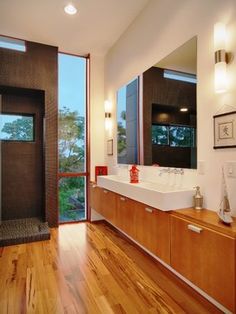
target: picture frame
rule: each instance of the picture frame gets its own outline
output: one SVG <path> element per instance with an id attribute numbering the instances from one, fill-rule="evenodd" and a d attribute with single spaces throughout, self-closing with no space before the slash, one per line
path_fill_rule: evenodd
<path id="1" fill-rule="evenodd" d="M 107 140 L 107 154 L 108 156 L 112 156 L 113 154 L 113 139 L 109 139 L 111 140 Z"/>
<path id="2" fill-rule="evenodd" d="M 236 111 L 231 111 L 233 112 L 229 112 L 213 116 L 214 124 L 214 149 L 231 148 L 232 148 L 236 147 Z"/>

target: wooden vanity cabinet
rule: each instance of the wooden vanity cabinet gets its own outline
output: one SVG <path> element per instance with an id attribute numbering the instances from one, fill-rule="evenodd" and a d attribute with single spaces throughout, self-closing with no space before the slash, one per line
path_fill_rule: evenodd
<path id="1" fill-rule="evenodd" d="M 136 201 L 97 186 L 94 184 L 90 184 L 90 201 L 91 207 L 99 213 L 108 221 L 128 235 L 154 254 L 167 263 L 170 263 L 170 214 L 145 205 Z"/>
<path id="2" fill-rule="evenodd" d="M 117 194 L 103 188 L 99 187 L 95 184 L 90 183 L 90 207 L 97 211 L 100 214 L 106 219 L 112 223 L 115 223 L 116 219 L 116 212 Z"/>
<path id="3" fill-rule="evenodd" d="M 117 204 L 117 194 L 109 190 L 102 188 L 101 189 L 101 194 L 100 198 L 101 204 L 101 215 L 114 225 L 116 222 Z"/>
<path id="4" fill-rule="evenodd" d="M 126 197 L 119 195 L 117 195 L 117 208 L 115 225 L 120 229 L 126 233 L 128 235 L 133 238 L 135 237 L 137 227 L 135 223 L 135 212 L 136 204 L 137 202 Z"/>
<path id="5" fill-rule="evenodd" d="M 206 227 L 191 220 L 187 220 L 171 214 L 171 265 L 174 269 L 228 309 L 235 313 L 235 297 L 236 293 L 235 280 L 235 268 L 236 264 L 235 253 L 235 238 L 229 236 L 214 230 Z"/>
<path id="6" fill-rule="evenodd" d="M 176 210 L 171 212 L 164 212 L 92 184 L 90 186 L 90 205 L 107 220 L 132 238 L 163 261 L 171 266 L 176 271 L 229 310 L 236 314 L 236 221 L 229 227 L 222 224 L 214 212 L 207 210 L 198 211 L 191 209 Z"/>
<path id="7" fill-rule="evenodd" d="M 169 264 L 170 262 L 170 215 L 167 213 L 143 204 L 136 201 L 135 211 L 135 215 L 134 219 L 136 232 L 134 237 L 136 241 L 146 248 L 155 255 L 165 262 Z"/>
<path id="8" fill-rule="evenodd" d="M 102 210 L 101 195 L 101 188 L 96 185 L 96 184 L 91 182 L 90 185 L 90 207 L 94 209 L 99 213 L 101 214 Z"/>
<path id="9" fill-rule="evenodd" d="M 148 250 L 157 256 L 164 261 L 169 264 L 170 262 L 170 216 L 169 214 L 145 205 L 141 203 L 123 196 L 117 194 L 117 208 L 115 226 L 116 226 L 139 243 Z"/>

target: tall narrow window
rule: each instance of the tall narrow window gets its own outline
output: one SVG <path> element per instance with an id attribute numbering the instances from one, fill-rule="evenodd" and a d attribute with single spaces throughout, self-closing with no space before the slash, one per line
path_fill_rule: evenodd
<path id="1" fill-rule="evenodd" d="M 59 218 L 60 222 L 78 221 L 87 219 L 86 202 L 87 167 L 86 162 L 86 77 L 86 65 L 87 59 L 82 57 L 73 56 L 60 53 L 59 56 L 59 140 Z"/>

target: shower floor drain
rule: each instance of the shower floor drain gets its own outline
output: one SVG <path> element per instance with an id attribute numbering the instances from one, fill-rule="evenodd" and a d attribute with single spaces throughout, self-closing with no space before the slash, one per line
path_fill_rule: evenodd
<path id="1" fill-rule="evenodd" d="M 26 219 L 22 219 L 3 221 L 0 226 L 0 246 L 4 246 L 24 243 L 37 241 L 46 240 L 50 239 L 50 231 L 47 222 L 42 222 L 42 220 L 38 218 L 28 218 Z"/>

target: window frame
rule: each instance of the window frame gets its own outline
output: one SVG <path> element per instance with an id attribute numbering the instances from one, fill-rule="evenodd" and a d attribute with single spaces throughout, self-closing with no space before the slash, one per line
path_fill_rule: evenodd
<path id="1" fill-rule="evenodd" d="M 157 146 L 163 147 L 180 148 L 195 148 L 196 146 L 196 140 L 194 140 L 191 146 L 175 146 L 171 145 L 171 141 L 170 134 L 171 134 L 170 129 L 172 127 L 181 127 L 188 128 L 192 130 L 195 130 L 195 135 L 196 133 L 196 127 L 189 125 L 176 124 L 158 123 L 152 123 L 152 127 L 155 126 L 164 126 L 168 128 L 168 144 L 157 144 L 152 142 L 152 145 Z"/>
<path id="2" fill-rule="evenodd" d="M 13 139 L 15 140 L 9 139 L 1 139 L 0 137 L 0 141 L 4 142 L 17 143 L 35 143 L 36 139 L 35 122 L 35 114 L 14 112 L 6 112 L 4 111 L 0 113 L 0 116 L 3 115 L 24 117 L 32 117 L 33 119 L 33 135 L 32 140 L 19 140 Z"/>
<path id="3" fill-rule="evenodd" d="M 164 69 L 163 74 L 163 78 L 177 81 L 181 81 L 187 83 L 193 84 L 197 84 L 197 78 L 195 74 L 194 74 L 178 71 L 166 69 Z"/>
<path id="4" fill-rule="evenodd" d="M 9 36 L 2 35 L 0 34 L 0 49 L 6 49 L 14 51 L 19 53 L 23 53 L 27 52 L 27 42 L 25 40 Z M 2 45 L 1 44 L 2 43 L 9 43 L 13 45 L 19 45 L 17 46 L 22 47 L 22 49 L 12 48 L 14 47 L 9 47 Z"/>
<path id="5" fill-rule="evenodd" d="M 79 223 L 89 221 L 91 220 L 91 215 L 90 204 L 89 193 L 90 171 L 90 131 L 89 133 L 90 127 L 90 114 L 89 116 L 90 110 L 90 55 L 80 55 L 69 53 L 62 51 L 58 51 L 58 55 L 63 54 L 83 58 L 86 60 L 86 91 L 85 89 L 86 97 L 85 113 L 86 125 L 85 130 L 86 134 L 85 139 L 85 167 L 84 172 L 60 172 L 58 167 L 58 221 L 59 225 L 68 224 Z M 61 178 L 66 177 L 81 177 L 85 177 L 85 183 L 86 181 L 85 188 L 86 199 L 85 206 L 85 213 L 86 217 L 84 220 L 74 221 L 60 221 L 59 200 L 59 182 Z M 59 167 L 59 149 L 58 151 L 58 165 Z M 59 112 L 59 105 L 58 107 L 58 114 Z"/>

